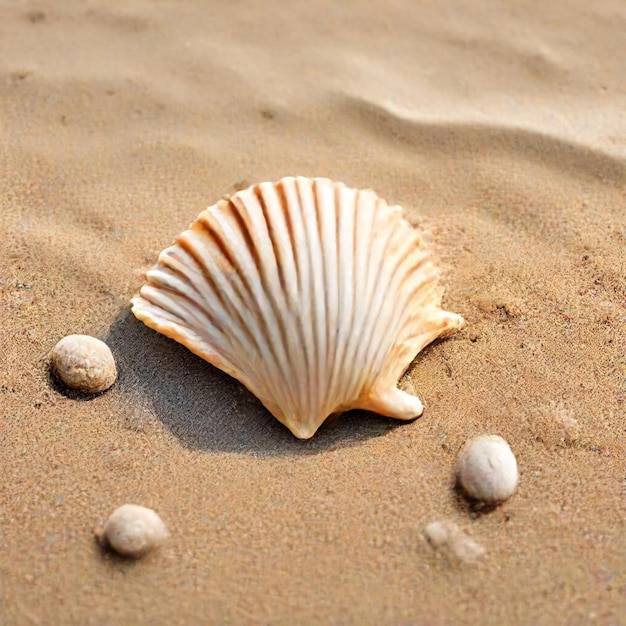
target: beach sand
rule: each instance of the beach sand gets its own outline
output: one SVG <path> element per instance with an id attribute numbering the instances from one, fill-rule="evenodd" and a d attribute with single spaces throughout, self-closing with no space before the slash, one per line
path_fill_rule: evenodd
<path id="1" fill-rule="evenodd" d="M 555 2 L 299 1 L 280 3 L 128 0 L 124 2 L 27 0 L 0 5 L 0 624 L 375 624 L 379 625 L 528 624 L 626 624 L 626 7 L 620 0 Z M 248 184 L 293 175 L 326 176 L 356 187 L 371 187 L 424 228 L 443 272 L 444 306 L 468 319 L 467 329 L 422 351 L 407 375 L 427 408 L 420 419 L 407 425 L 364 412 L 347 414 L 308 441 L 297 441 L 240 384 L 140 323 L 129 312 L 129 302 L 158 253 L 208 205 Z M 476 513 L 453 488 L 455 454 L 466 439 L 480 433 L 499 434 L 508 440 L 520 465 L 520 486 L 511 500 L 490 512 Z M 91 399 L 72 398 L 49 379 L 45 357 L 57 341 L 71 332 L 92 334 L 110 343 L 121 378 L 111 391 Z M 100 520 L 126 501 L 157 509 L 173 535 L 161 549 L 138 562 L 101 551 L 92 532 Z M 422 535 L 425 526 L 440 519 L 456 524 L 486 551 L 471 564 L 434 550 Z"/>

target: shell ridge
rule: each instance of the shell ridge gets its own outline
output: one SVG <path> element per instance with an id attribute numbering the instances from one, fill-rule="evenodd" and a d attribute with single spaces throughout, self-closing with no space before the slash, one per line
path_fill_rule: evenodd
<path id="1" fill-rule="evenodd" d="M 414 274 L 416 274 L 421 271 L 425 271 L 428 265 L 433 266 L 432 262 L 428 255 L 422 250 L 415 250 L 415 258 L 413 263 L 402 279 L 398 288 L 399 292 L 408 292 L 413 290 L 411 285 L 420 285 L 425 284 L 425 280 L 416 281 Z"/>
<path id="2" fill-rule="evenodd" d="M 246 246 L 241 246 L 242 250 L 258 260 L 250 279 L 258 305 L 258 310 L 263 320 L 270 339 L 270 349 L 274 357 L 283 383 L 279 385 L 280 395 L 288 401 L 284 403 L 286 413 L 298 405 L 294 395 L 293 388 L 289 385 L 291 369 L 287 352 L 288 346 L 284 317 L 280 312 L 285 310 L 277 298 L 283 294 L 277 274 L 276 259 L 274 255 L 264 206 L 258 186 L 241 193 L 236 202 L 234 197 L 230 199 L 238 208 L 246 224 L 252 248 L 248 251 Z"/>
<path id="3" fill-rule="evenodd" d="M 325 386 L 327 393 L 323 406 L 331 405 L 335 400 L 329 393 L 332 386 L 332 374 L 334 370 L 337 350 L 338 306 L 339 274 L 341 270 L 337 264 L 337 189 L 326 181 L 319 181 L 316 187 L 317 206 L 321 208 L 320 213 L 320 240 L 323 252 L 324 270 L 324 284 L 326 288 L 325 308 L 326 314 L 326 353 L 329 361 L 325 370 Z"/>
<path id="4" fill-rule="evenodd" d="M 422 343 L 421 338 L 412 338 L 412 328 L 423 327 L 430 313 L 430 306 L 426 309 L 423 303 L 425 300 L 432 301 L 437 299 L 437 292 L 436 288 L 439 275 L 428 254 L 422 250 L 422 254 L 404 270 L 404 277 L 397 288 L 397 303 L 396 310 L 404 313 L 396 320 L 394 337 L 380 367 L 375 386 L 390 388 L 395 388 L 399 379 L 422 348 L 436 338 L 439 334 L 432 335 L 430 340 Z M 411 316 L 404 312 L 416 310 L 418 314 Z M 413 277 L 412 285 L 407 289 L 407 282 Z M 433 310 L 442 311 L 437 306 L 433 304 Z M 421 344 L 419 349 L 414 349 L 417 343 Z"/>
<path id="5" fill-rule="evenodd" d="M 224 360 L 228 360 L 228 355 L 230 351 L 218 332 L 211 332 L 210 327 L 206 335 L 200 335 L 186 323 L 180 323 L 185 317 L 185 313 L 178 301 L 169 297 L 167 293 L 163 293 L 161 289 L 156 288 L 151 285 L 146 285 L 142 290 L 142 298 L 149 303 L 149 307 L 157 307 L 167 313 L 175 319 L 173 330 L 177 330 L 182 333 L 187 335 L 191 332 L 203 342 L 206 342 L 207 334 L 217 347 L 225 352 Z"/>
<path id="6" fill-rule="evenodd" d="M 233 271 L 237 279 L 241 281 L 241 285 L 245 287 L 245 291 L 240 291 L 241 301 L 245 308 L 251 312 L 257 310 L 263 319 L 265 330 L 270 331 L 269 318 L 266 314 L 270 304 L 263 290 L 258 287 L 263 287 L 259 269 L 260 259 L 257 253 L 257 247 L 251 235 L 251 226 L 244 217 L 243 213 L 249 213 L 247 206 L 238 206 L 231 197 L 230 202 L 236 210 L 232 212 L 238 227 L 233 229 L 233 224 L 219 211 L 211 211 L 210 215 L 212 220 L 209 227 L 212 237 L 218 234 L 227 239 L 231 255 L 234 261 Z"/>
<path id="7" fill-rule="evenodd" d="M 203 295 L 206 304 L 218 314 L 220 318 L 229 318 L 229 313 L 232 317 L 228 329 L 228 337 L 231 345 L 234 339 L 240 349 L 233 345 L 230 349 L 238 353 L 244 345 L 250 350 L 250 343 L 257 344 L 257 335 L 249 323 L 254 320 L 247 314 L 247 308 L 237 292 L 237 283 L 226 281 L 213 254 L 205 253 L 205 238 L 212 242 L 220 235 L 216 227 L 207 220 L 202 219 L 201 223 L 205 230 L 203 234 L 192 231 L 187 231 L 178 239 L 178 245 L 191 256 L 199 267 L 208 292 Z M 257 345 L 257 350 L 261 350 L 262 346 Z"/>
<path id="8" fill-rule="evenodd" d="M 266 213 L 266 218 L 269 236 L 273 249 L 276 262 L 277 272 L 282 291 L 285 296 L 285 311 L 292 312 L 298 290 L 298 279 L 294 251 L 294 243 L 291 233 L 288 212 L 285 206 L 285 194 L 279 192 L 280 186 L 268 184 L 260 187 L 261 194 Z"/>
<path id="9" fill-rule="evenodd" d="M 261 332 L 265 329 L 263 317 L 261 326 L 255 318 L 255 312 L 259 312 L 258 302 L 255 297 L 256 293 L 253 278 L 255 271 L 254 261 L 248 253 L 248 245 L 240 243 L 239 238 L 247 242 L 245 232 L 246 224 L 239 214 L 237 209 L 233 203 L 228 204 L 233 209 L 232 214 L 237 227 L 220 212 L 210 212 L 203 218 L 203 223 L 207 230 L 207 239 L 212 240 L 214 236 L 223 237 L 231 249 L 230 254 L 232 261 L 232 272 L 228 275 L 237 298 L 232 298 L 232 302 L 236 309 L 242 327 L 246 329 L 251 342 L 257 349 L 256 357 L 268 352 L 273 355 L 271 345 L 264 339 L 267 333 Z M 214 278 L 210 277 L 216 296 L 220 298 L 221 286 L 217 285 Z"/>
<path id="10" fill-rule="evenodd" d="M 353 391 L 350 387 L 344 372 L 349 371 L 345 362 L 345 358 L 349 340 L 351 324 L 353 316 L 354 296 L 354 239 L 353 234 L 355 230 L 354 216 L 356 208 L 357 195 L 355 191 L 344 187 L 336 190 L 338 218 L 337 223 L 338 274 L 339 272 L 337 342 L 335 363 L 331 377 L 331 387 L 330 398 L 337 398 L 337 402 L 341 404 L 352 395 Z"/>
<path id="11" fill-rule="evenodd" d="M 210 292 L 211 302 L 212 308 L 218 309 L 220 315 L 225 315 L 233 305 L 229 306 L 229 302 L 230 298 L 226 297 L 231 289 L 225 291 L 218 286 L 219 274 L 216 281 L 215 272 L 211 270 L 213 263 L 213 259 L 212 255 L 204 253 L 204 247 L 205 239 L 214 240 L 213 233 L 206 227 L 206 233 L 199 233 L 193 230 L 184 231 L 177 239 L 177 246 L 190 256 L 194 261 L 199 269 L 206 286 Z M 203 297 L 207 299 L 206 293 Z"/>
<path id="12" fill-rule="evenodd" d="M 422 322 L 425 316 L 424 310 L 417 307 L 422 307 L 424 300 L 433 301 L 436 297 L 436 288 L 438 276 L 432 263 L 427 257 L 421 257 L 414 262 L 409 268 L 405 276 L 398 287 L 399 309 L 407 311 L 402 323 L 404 332 L 399 335 L 398 340 L 404 340 L 404 337 L 408 336 L 408 328 L 416 321 Z M 409 283 L 411 276 L 415 276 L 418 270 L 422 270 L 422 273 L 428 272 L 427 276 L 420 281 L 413 280 L 412 284 Z M 419 312 L 411 316 L 408 312 L 411 304 Z"/>
<path id="13" fill-rule="evenodd" d="M 303 394 L 302 410 L 309 414 L 313 409 L 313 400 L 311 380 L 311 374 L 315 357 L 313 346 L 313 332 L 311 323 L 305 323 L 305 319 L 311 319 L 311 300 L 309 291 L 310 281 L 310 271 L 306 249 L 306 232 L 302 213 L 303 209 L 299 193 L 297 179 L 289 178 L 283 180 L 282 188 L 284 193 L 285 209 L 289 214 L 289 219 L 292 229 L 292 237 L 296 272 L 298 279 L 298 288 L 296 301 L 294 302 L 293 313 L 300 335 L 302 342 L 300 347 L 303 352 L 305 367 L 301 383 L 304 387 Z"/>
<path id="14" fill-rule="evenodd" d="M 133 314 L 143 321 L 146 320 L 150 321 L 150 327 L 156 327 L 163 322 L 155 322 L 150 319 L 149 311 L 154 311 L 158 313 L 159 320 L 165 320 L 163 324 L 171 328 L 180 327 L 182 332 L 194 332 L 180 323 L 180 318 L 176 315 L 165 309 L 159 306 L 158 302 L 153 302 L 149 297 L 149 293 L 145 295 L 142 293 L 132 298 Z M 149 285 L 144 285 L 145 289 Z M 199 341 L 202 338 L 198 337 Z"/>
<path id="15" fill-rule="evenodd" d="M 346 349 L 344 361 L 349 364 L 357 363 L 356 357 L 362 338 L 362 330 L 364 325 L 367 308 L 367 304 L 363 305 L 367 300 L 368 279 L 371 269 L 370 242 L 373 235 L 375 216 L 375 203 L 373 194 L 368 191 L 359 191 L 359 206 L 361 212 L 368 211 L 361 219 L 355 219 L 354 246 L 354 253 L 356 258 L 354 272 L 356 288 L 354 292 L 354 300 L 352 322 L 353 331 L 350 335 Z M 362 384 L 362 371 L 360 367 L 352 367 L 347 385 L 353 394 L 359 395 Z M 363 296 L 358 299 L 357 294 Z"/>
<path id="16" fill-rule="evenodd" d="M 368 339 L 364 359 L 368 363 L 369 387 L 374 385 L 384 364 L 388 349 L 381 354 L 381 346 L 386 342 L 391 349 L 396 334 L 398 325 L 402 312 L 394 301 L 394 307 L 390 306 L 390 300 L 397 296 L 397 278 L 402 266 L 401 261 L 412 253 L 410 247 L 402 244 L 398 226 L 402 221 L 400 214 L 389 206 L 388 219 L 396 228 L 390 229 L 390 236 L 384 248 L 389 251 L 383 258 L 370 302 L 370 320 L 366 330 Z M 401 253 L 403 248 L 406 256 Z"/>
<path id="17" fill-rule="evenodd" d="M 219 237 L 225 240 L 222 244 L 230 247 L 229 254 L 232 266 L 232 273 L 230 277 L 235 279 L 239 296 L 243 305 L 250 311 L 258 308 L 255 287 L 250 277 L 256 273 L 256 261 L 251 254 L 246 254 L 252 246 L 252 242 L 247 231 L 247 225 L 241 216 L 237 207 L 234 202 L 229 201 L 227 206 L 231 209 L 232 221 L 223 212 L 209 209 L 199 218 L 207 232 L 206 236 L 210 240 Z"/>
<path id="18" fill-rule="evenodd" d="M 162 265 L 179 276 L 182 280 L 186 281 L 199 297 L 204 298 L 198 286 L 198 283 L 203 281 L 204 277 L 197 269 L 195 261 L 179 246 L 173 246 L 166 250 L 159 258 L 159 264 Z M 179 256 L 180 251 L 186 258 L 187 263 Z"/>
<path id="19" fill-rule="evenodd" d="M 268 291 L 258 270 L 259 256 L 256 251 L 256 244 L 250 232 L 252 227 L 249 215 L 249 206 L 245 203 L 235 203 L 233 198 L 229 202 L 234 220 L 238 229 L 228 228 L 233 240 L 231 245 L 237 250 L 238 268 L 241 280 L 246 285 L 246 305 L 250 313 L 256 312 L 262 322 L 260 327 L 257 323 L 255 336 L 265 336 L 271 332 L 271 323 L 263 309 L 259 304 L 256 294 L 258 293 L 258 283 L 262 284 L 262 291 Z M 284 314 L 278 313 L 276 303 L 268 302 L 272 311 L 272 318 L 276 323 L 286 348 Z M 280 364 L 280 359 L 273 341 L 269 346 L 265 341 L 265 350 L 261 349 L 258 355 L 270 352 L 275 360 L 275 367 L 283 373 L 284 369 Z M 244 241 L 244 245 L 238 245 L 236 234 Z M 216 211 L 215 218 L 221 221 L 221 215 Z M 254 276 L 258 279 L 255 285 Z M 282 389 L 280 395 L 284 395 Z"/>
<path id="20" fill-rule="evenodd" d="M 422 263 L 424 259 L 420 258 L 414 264 L 414 257 L 417 251 L 411 247 L 409 242 L 397 242 L 401 244 L 396 250 L 396 258 L 390 257 L 386 269 L 388 273 L 381 277 L 380 285 L 385 289 L 379 289 L 380 303 L 381 307 L 374 317 L 375 322 L 372 332 L 372 337 L 379 337 L 371 343 L 373 369 L 376 373 L 375 379 L 386 363 L 388 351 L 384 353 L 381 348 L 386 341 L 390 351 L 397 341 L 403 325 L 407 317 L 407 306 L 410 296 L 402 290 L 402 280 L 408 276 L 417 276 L 413 272 L 413 266 Z M 389 294 L 393 294 L 396 301 L 393 307 L 389 307 Z M 422 284 L 414 278 L 415 290 L 419 290 Z M 394 242 L 390 241 L 389 245 L 393 248 Z M 402 234 L 397 234 L 399 240 Z M 383 315 L 383 311 L 388 314 Z"/>
<path id="21" fill-rule="evenodd" d="M 317 373 L 318 353 L 315 339 L 316 333 L 315 302 L 311 295 L 314 286 L 311 247 L 307 229 L 306 208 L 306 193 L 309 189 L 306 179 L 292 179 L 291 190 L 296 201 L 291 206 L 295 206 L 294 215 L 294 223 L 298 224 L 300 237 L 298 244 L 297 253 L 301 279 L 301 294 L 298 318 L 303 330 L 305 341 L 305 354 L 307 366 L 307 392 L 305 408 L 309 414 L 315 409 L 313 400 L 317 389 L 318 371 Z"/>
<path id="22" fill-rule="evenodd" d="M 142 321 L 146 320 L 150 322 L 150 326 L 153 327 L 159 325 L 155 322 L 152 322 L 148 313 L 150 311 L 159 311 L 159 317 L 164 317 L 166 324 L 178 324 L 178 319 L 176 316 L 165 310 L 161 313 L 162 309 L 158 306 L 147 300 L 142 296 L 135 296 L 132 300 L 133 310 L 133 314 Z"/>
<path id="23" fill-rule="evenodd" d="M 310 420 L 312 416 L 316 416 L 319 410 L 319 398 L 324 389 L 323 370 L 323 360 L 326 349 L 325 308 L 325 293 L 323 285 L 324 274 L 323 261 L 323 251 L 319 233 L 319 216 L 316 209 L 315 188 L 316 181 L 300 178 L 298 184 L 302 210 L 302 214 L 308 254 L 309 282 L 311 289 L 308 314 L 311 321 L 313 357 L 311 369 L 309 373 L 309 390 L 310 402 L 306 419 Z"/>
<path id="24" fill-rule="evenodd" d="M 280 349 L 279 356 L 283 373 L 283 384 L 284 392 L 290 399 L 287 409 L 288 413 L 298 412 L 300 408 L 297 391 L 300 386 L 300 377 L 294 375 L 298 367 L 298 355 L 293 348 L 294 340 L 292 323 L 292 313 L 289 306 L 289 297 L 286 290 L 286 283 L 287 277 L 281 263 L 282 257 L 282 251 L 285 235 L 280 228 L 274 228 L 274 220 L 278 221 L 282 213 L 277 195 L 272 193 L 273 184 L 267 183 L 258 185 L 253 189 L 254 195 L 253 199 L 257 204 L 259 222 L 263 227 L 258 231 L 265 236 L 270 244 L 267 248 L 265 271 L 261 276 L 265 290 L 269 295 L 269 300 L 278 334 L 280 338 Z"/>
<path id="25" fill-rule="evenodd" d="M 181 326 L 189 327 L 188 323 L 186 323 L 187 313 L 185 306 L 180 302 L 184 299 L 182 297 L 174 298 L 171 297 L 172 291 L 159 284 L 155 285 L 151 283 L 144 286 L 141 291 L 141 297 L 150 305 L 158 307 L 168 313 L 175 318 Z M 212 323 L 211 325 L 218 331 L 214 334 L 218 335 L 220 332 Z"/>
<path id="26" fill-rule="evenodd" d="M 169 310 L 171 314 L 178 315 L 179 323 L 190 328 L 196 324 L 201 329 L 205 323 L 214 331 L 210 334 L 215 335 L 215 339 L 221 342 L 224 331 L 215 316 L 208 313 L 187 293 L 187 286 L 179 279 L 163 271 L 151 270 L 147 275 L 155 295 L 164 292 L 162 302 L 176 303 L 178 311 Z M 150 300 L 149 291 L 143 296 Z M 161 302 L 161 308 L 165 308 Z"/>
<path id="27" fill-rule="evenodd" d="M 286 296 L 287 288 L 286 268 L 284 266 L 284 262 L 281 237 L 283 234 L 278 226 L 272 222 L 279 219 L 279 212 L 276 206 L 277 198 L 272 196 L 271 190 L 264 185 L 260 185 L 256 194 L 265 223 L 267 231 L 267 239 L 270 244 L 272 254 L 271 258 L 268 249 L 268 259 L 272 258 L 272 264 L 268 263 L 267 272 L 268 279 L 270 283 L 275 282 L 271 291 L 275 312 L 282 309 L 279 302 L 279 295 Z"/>
<path id="28" fill-rule="evenodd" d="M 161 265 L 176 276 L 179 282 L 179 286 L 175 288 L 174 293 L 179 292 L 182 297 L 189 301 L 212 325 L 217 327 L 214 316 L 214 310 L 208 306 L 206 296 L 198 286 L 201 283 L 205 289 L 214 291 L 214 289 L 203 274 L 194 269 L 191 262 L 195 265 L 197 264 L 190 255 L 186 253 L 183 246 L 170 248 L 160 261 Z M 177 252 L 183 252 L 189 260 L 186 266 L 176 255 Z M 199 297 L 194 301 L 188 290 L 191 291 Z M 248 332 L 249 337 L 253 340 L 253 336 Z M 245 324 L 241 328 L 246 331 Z M 199 317 L 195 319 L 200 322 Z"/>
<path id="29" fill-rule="evenodd" d="M 298 332 L 289 332 L 297 315 L 297 289 L 293 288 L 293 283 L 298 284 L 298 279 L 292 238 L 290 232 L 288 210 L 284 203 L 286 199 L 284 194 L 278 194 L 278 186 L 269 185 L 262 188 L 263 207 L 267 223 L 269 237 L 272 243 L 280 285 L 275 302 L 277 314 L 285 328 L 283 335 L 285 345 L 288 356 L 301 345 L 303 339 Z"/>
<path id="30" fill-rule="evenodd" d="M 314 331 L 313 342 L 315 353 L 314 369 L 311 373 L 311 380 L 316 384 L 312 389 L 312 397 L 318 397 L 324 388 L 322 359 L 326 351 L 326 331 L 324 314 L 326 307 L 323 280 L 324 274 L 322 248 L 319 236 L 318 218 L 315 204 L 314 181 L 300 180 L 300 187 L 303 212 L 308 245 L 310 274 L 312 283 L 311 316 Z M 317 411 L 317 406 L 311 406 L 311 412 Z"/>
<path id="31" fill-rule="evenodd" d="M 407 315 L 403 323 L 404 330 L 398 337 L 398 341 L 404 341 L 414 334 L 413 329 L 423 323 L 427 316 L 427 310 L 433 307 L 438 308 L 436 305 L 437 296 L 436 289 L 438 279 L 438 275 L 429 259 L 424 259 L 414 267 L 422 268 L 426 265 L 430 273 L 422 280 L 418 282 L 414 282 L 408 289 L 403 289 L 399 291 L 400 304 L 404 308 L 414 307 L 417 312 L 411 315 Z M 427 305 L 423 302 L 427 300 L 432 303 Z"/>
<path id="32" fill-rule="evenodd" d="M 345 373 L 345 354 L 350 333 L 349 319 L 351 318 L 354 286 L 354 249 L 352 249 L 354 224 L 353 216 L 356 209 L 356 190 L 343 185 L 336 188 L 336 218 L 338 279 L 337 283 L 338 309 L 338 317 L 336 337 L 336 360 L 331 382 L 338 403 L 343 403 L 352 395 Z"/>
<path id="33" fill-rule="evenodd" d="M 372 224 L 371 214 L 365 213 L 360 220 L 357 214 L 359 210 L 363 210 L 363 193 L 357 189 L 354 194 L 351 217 L 350 249 L 351 261 L 351 282 L 352 286 L 350 296 L 349 309 L 350 313 L 346 320 L 347 336 L 342 361 L 342 372 L 349 372 L 345 377 L 347 386 L 353 398 L 359 391 L 356 380 L 348 374 L 355 369 L 352 357 L 355 347 L 359 339 L 351 330 L 357 327 L 357 314 L 359 306 L 359 296 L 361 285 L 358 275 L 360 264 L 366 265 L 365 252 L 364 246 L 359 247 L 359 235 L 363 229 L 363 225 Z M 361 247 L 361 255 L 358 254 Z"/>
<path id="34" fill-rule="evenodd" d="M 310 379 L 313 363 L 311 324 L 306 324 L 304 320 L 310 318 L 310 296 L 308 292 L 309 278 L 309 267 L 304 249 L 306 241 L 302 216 L 302 208 L 296 178 L 284 178 L 276 186 L 279 198 L 285 218 L 285 226 L 287 230 L 292 253 L 294 273 L 296 281 L 295 290 L 289 307 L 290 318 L 294 323 L 296 335 L 294 343 L 289 346 L 297 362 L 293 365 L 301 372 L 299 376 L 300 400 L 297 410 L 308 415 L 313 411 Z"/>
<path id="35" fill-rule="evenodd" d="M 368 268 L 368 282 L 366 296 L 363 300 L 363 307 L 366 311 L 363 317 L 364 322 L 360 334 L 360 339 L 355 358 L 356 362 L 364 364 L 359 377 L 361 388 L 370 385 L 374 382 L 371 369 L 372 364 L 368 359 L 371 352 L 372 332 L 376 321 L 373 303 L 381 300 L 381 276 L 384 266 L 384 252 L 388 247 L 393 234 L 393 229 L 388 228 L 384 238 L 377 233 L 385 231 L 380 222 L 386 222 L 385 217 L 391 219 L 391 214 L 384 215 L 387 204 L 378 198 L 375 203 L 375 212 L 373 234 L 373 244 L 369 247 L 370 261 Z M 380 311 L 380 302 L 378 302 L 375 310 Z"/>
<path id="36" fill-rule="evenodd" d="M 326 352 L 327 362 L 324 371 L 324 385 L 326 392 L 322 406 L 325 412 L 331 412 L 335 399 L 331 394 L 333 383 L 333 374 L 337 357 L 337 347 L 339 320 L 339 289 L 342 268 L 338 264 L 337 251 L 338 191 L 338 187 L 327 180 L 318 181 L 315 191 L 320 218 L 320 238 L 324 263 L 324 275 L 326 315 L 324 321 L 326 336 Z"/>
<path id="37" fill-rule="evenodd" d="M 216 215 L 207 210 L 200 214 L 194 225 L 194 228 L 187 232 L 189 241 L 199 241 L 205 238 L 211 240 L 215 245 L 214 252 L 211 256 L 220 267 L 224 273 L 229 270 L 235 272 L 241 273 L 231 246 L 234 240 L 230 234 L 229 230 L 224 228 L 222 222 L 218 219 L 216 219 Z"/>
<path id="38" fill-rule="evenodd" d="M 352 301 L 350 304 L 350 317 L 348 321 L 348 328 L 352 328 L 357 326 L 358 296 L 359 292 L 358 275 L 359 267 L 365 266 L 366 248 L 364 242 L 366 239 L 361 232 L 363 226 L 372 223 L 371 214 L 367 213 L 367 219 L 357 219 L 357 207 L 363 208 L 363 198 L 365 194 L 358 189 L 355 194 L 354 209 L 352 220 L 354 225 L 352 235 L 352 252 L 353 256 L 352 275 L 353 288 L 352 291 Z M 349 333 L 344 354 L 344 366 L 349 365 L 354 346 L 357 340 L 356 333 Z M 357 390 L 352 387 L 350 387 L 351 394 L 354 394 Z M 348 384 L 353 382 L 348 376 Z"/>
<path id="39" fill-rule="evenodd" d="M 202 214 L 199 224 L 204 228 L 204 232 L 188 231 L 179 238 L 179 245 L 192 256 L 200 268 L 210 290 L 210 299 L 206 301 L 212 308 L 221 309 L 221 315 L 228 318 L 227 312 L 229 309 L 233 317 L 232 322 L 236 320 L 240 323 L 231 325 L 227 334 L 229 359 L 233 359 L 231 365 L 244 374 L 243 378 L 237 377 L 247 387 L 251 380 L 256 380 L 261 393 L 276 393 L 278 398 L 282 395 L 271 381 L 276 379 L 272 375 L 276 370 L 276 366 L 272 359 L 266 358 L 265 363 L 266 367 L 261 372 L 245 367 L 246 360 L 258 358 L 262 354 L 272 354 L 272 348 L 265 339 L 266 335 L 259 331 L 258 324 L 247 302 L 236 294 L 237 282 L 228 281 L 221 271 L 218 263 L 212 254 L 205 251 L 204 240 L 213 241 L 220 231 L 227 241 L 232 242 L 233 252 L 236 258 L 238 247 L 229 224 L 222 221 L 221 216 L 210 213 Z"/>
<path id="40" fill-rule="evenodd" d="M 291 294 L 292 298 L 290 302 L 290 306 L 292 310 L 296 310 L 298 305 L 298 298 L 302 292 L 300 270 L 298 263 L 296 226 L 291 209 L 288 184 L 293 189 L 293 179 L 283 179 L 276 187 L 276 191 L 279 199 L 280 206 L 284 216 L 286 232 L 289 242 L 288 251 L 292 260 L 295 285 Z"/>
<path id="41" fill-rule="evenodd" d="M 297 295 L 294 291 L 293 284 L 298 282 L 294 254 L 293 240 L 290 234 L 288 211 L 284 189 L 282 194 L 278 193 L 280 183 L 275 185 L 269 184 L 261 185 L 259 201 L 267 224 L 269 239 L 271 240 L 281 289 L 276 291 L 275 309 L 291 377 L 285 381 L 287 385 L 294 382 L 298 393 L 294 395 L 291 410 L 300 412 L 304 410 L 301 399 L 306 390 L 307 380 L 306 372 L 300 376 L 302 360 L 302 345 L 304 341 L 304 334 L 298 321 L 299 317 L 296 307 Z"/>
<path id="42" fill-rule="evenodd" d="M 406 290 L 407 295 L 407 301 L 410 301 L 412 306 L 416 307 L 428 308 L 432 306 L 439 306 L 441 301 L 441 296 L 438 292 L 437 288 L 439 279 L 439 275 L 431 261 L 429 260 L 423 265 L 422 273 L 425 274 L 420 282 L 415 282 L 412 288 Z M 424 311 L 417 314 L 422 318 L 424 315 Z"/>

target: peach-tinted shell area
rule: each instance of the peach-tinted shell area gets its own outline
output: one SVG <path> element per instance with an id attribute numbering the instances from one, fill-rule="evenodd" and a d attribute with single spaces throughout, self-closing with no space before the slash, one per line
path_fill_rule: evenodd
<path id="1" fill-rule="evenodd" d="M 423 406 L 417 398 L 396 388 L 396 383 L 418 352 L 435 338 L 463 325 L 463 318 L 440 309 L 441 291 L 437 284 L 438 274 L 418 231 L 409 227 L 399 207 L 392 207 L 370 190 L 356 190 L 330 180 L 287 177 L 275 183 L 262 183 L 239 192 L 209 208 L 159 256 L 158 264 L 147 273 L 147 282 L 133 301 L 133 313 L 144 323 L 178 342 L 243 383 L 297 438 L 310 438 L 329 415 L 358 407 L 400 419 L 413 419 L 422 414 Z"/>

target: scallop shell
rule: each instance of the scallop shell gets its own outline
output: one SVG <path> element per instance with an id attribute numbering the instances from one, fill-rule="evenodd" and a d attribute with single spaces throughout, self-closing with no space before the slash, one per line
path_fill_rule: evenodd
<path id="1" fill-rule="evenodd" d="M 147 282 L 131 302 L 134 315 L 148 326 L 186 346 L 191 351 L 240 381 L 298 438 L 309 439 L 329 415 L 360 408 L 404 421 L 421 416 L 424 408 L 418 398 L 396 388 L 397 382 L 420 350 L 435 339 L 464 325 L 461 316 L 440 309 L 442 290 L 437 286 L 438 272 L 429 257 L 421 235 L 403 219 L 401 207 L 389 205 L 371 190 L 357 190 L 323 178 L 286 177 L 279 181 L 256 184 L 208 208 L 159 256 L 157 265 L 147 272 Z"/>

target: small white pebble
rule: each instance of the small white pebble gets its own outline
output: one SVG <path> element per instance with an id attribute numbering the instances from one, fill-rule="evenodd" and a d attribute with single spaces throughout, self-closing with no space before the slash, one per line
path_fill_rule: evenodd
<path id="1" fill-rule="evenodd" d="M 101 539 L 119 554 L 136 558 L 140 558 L 160 545 L 163 541 L 169 537 L 169 533 L 165 525 L 157 513 L 151 509 L 142 506 L 131 504 L 125 504 L 116 509 L 106 521 L 103 527 Z"/>
<path id="2" fill-rule="evenodd" d="M 444 554 L 451 560 L 463 562 L 472 562 L 485 554 L 484 547 L 471 538 L 454 523 L 450 521 L 445 520 L 432 522 L 426 526 L 423 532 L 425 538 L 434 549 Z"/>
<path id="3" fill-rule="evenodd" d="M 105 343 L 98 339 L 87 335 L 68 335 L 59 341 L 50 353 L 50 362 L 52 370 L 56 377 L 69 388 L 88 393 L 98 393 L 104 391 L 113 385 L 117 377 L 117 371 L 114 359 L 110 349 Z"/>
<path id="4" fill-rule="evenodd" d="M 469 498 L 491 505 L 501 503 L 513 495 L 518 485 L 518 471 L 516 459 L 507 442 L 501 437 L 494 435 L 480 435 L 466 442 L 459 452 L 456 463 L 456 475 L 458 483 Z"/>

